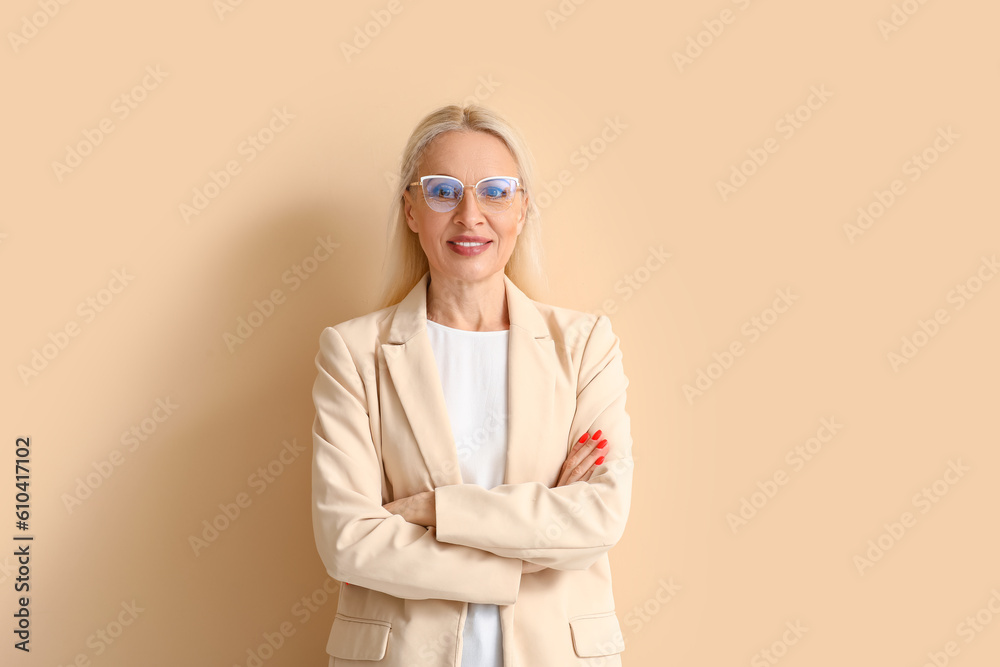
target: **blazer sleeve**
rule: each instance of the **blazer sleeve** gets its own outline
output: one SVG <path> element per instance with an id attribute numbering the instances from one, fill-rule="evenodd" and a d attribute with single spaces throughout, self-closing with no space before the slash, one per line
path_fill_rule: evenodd
<path id="1" fill-rule="evenodd" d="M 336 329 L 328 326 L 320 335 L 320 349 L 315 361 L 319 372 L 312 389 L 316 412 L 313 424 L 312 495 L 312 519 L 317 548 L 328 573 L 336 579 L 406 599 L 440 599 L 506 605 L 516 602 L 523 565 L 519 559 L 507 558 L 468 546 L 441 543 L 429 528 L 408 522 L 382 507 L 380 464 L 371 433 L 365 386 L 344 340 Z"/>
<path id="2" fill-rule="evenodd" d="M 566 451 L 580 435 L 600 429 L 609 442 L 607 457 L 588 481 L 578 481 L 566 486 L 551 488 L 540 482 L 505 484 L 488 489 L 468 484 L 440 486 L 435 489 L 436 515 L 436 539 L 441 542 L 478 548 L 505 557 L 518 558 L 554 569 L 587 569 L 621 539 L 630 509 L 633 466 L 629 415 L 626 411 L 627 378 L 624 373 L 618 337 L 612 331 L 609 318 L 598 316 L 583 351 L 577 390 L 576 407 Z"/>

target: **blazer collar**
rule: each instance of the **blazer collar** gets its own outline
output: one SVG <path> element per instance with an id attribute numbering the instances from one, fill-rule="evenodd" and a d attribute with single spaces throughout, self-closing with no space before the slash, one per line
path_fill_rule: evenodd
<path id="1" fill-rule="evenodd" d="M 430 274 L 428 270 L 395 309 L 388 334 L 388 341 L 381 346 L 390 377 L 435 487 L 463 483 L 456 448 L 438 371 L 426 328 L 426 300 Z M 554 342 L 545 320 L 532 301 L 504 274 L 505 291 L 510 323 L 508 342 L 508 400 L 505 484 L 540 481 L 536 470 L 537 452 L 548 436 L 545 426 L 552 422 L 557 366 Z"/>
<path id="2" fill-rule="evenodd" d="M 397 306 L 389 332 L 388 343 L 399 344 L 407 341 L 420 331 L 426 329 L 426 312 L 427 290 L 430 280 L 430 274 L 428 270 Z M 547 325 L 530 298 L 526 295 L 504 274 L 504 281 L 511 329 L 517 327 L 525 330 L 534 338 L 547 338 L 550 334 Z"/>

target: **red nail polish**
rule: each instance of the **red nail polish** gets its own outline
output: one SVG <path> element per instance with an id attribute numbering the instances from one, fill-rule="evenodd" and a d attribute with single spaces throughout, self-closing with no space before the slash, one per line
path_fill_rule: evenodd
<path id="1" fill-rule="evenodd" d="M 604 439 L 598 444 L 596 446 L 597 449 L 602 449 L 606 447 L 607 445 L 607 439 Z"/>
<path id="2" fill-rule="evenodd" d="M 606 457 L 602 456 L 595 460 L 595 465 L 601 465 L 605 459 L 605 458 Z"/>
<path id="3" fill-rule="evenodd" d="M 599 439 L 601 435 L 602 431 L 601 430 L 597 430 L 593 435 L 592 438 L 595 440 Z"/>
<path id="4" fill-rule="evenodd" d="M 590 433 L 586 433 L 579 439 L 578 443 L 585 443 L 588 438 Z"/>

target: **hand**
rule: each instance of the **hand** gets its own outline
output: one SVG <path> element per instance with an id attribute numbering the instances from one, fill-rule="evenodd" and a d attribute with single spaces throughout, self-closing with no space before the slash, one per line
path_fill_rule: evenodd
<path id="1" fill-rule="evenodd" d="M 563 465 L 559 479 L 553 488 L 568 485 L 576 481 L 589 481 L 595 468 L 595 462 L 600 459 L 603 464 L 603 458 L 608 450 L 608 439 L 600 439 L 601 431 L 597 430 L 593 435 L 585 433 L 583 438 L 575 443 Z M 541 565 L 522 560 L 522 575 L 537 572 L 547 568 Z"/>
<path id="2" fill-rule="evenodd" d="M 597 430 L 593 435 L 585 433 L 583 437 L 575 443 L 563 465 L 559 479 L 553 488 L 568 485 L 576 481 L 589 481 L 595 469 L 595 464 L 599 459 L 602 464 L 609 447 L 607 439 L 600 439 L 601 430 Z"/>
<path id="3" fill-rule="evenodd" d="M 388 511 L 401 516 L 408 522 L 423 526 L 436 526 L 436 508 L 434 491 L 427 491 L 392 501 L 382 506 Z"/>

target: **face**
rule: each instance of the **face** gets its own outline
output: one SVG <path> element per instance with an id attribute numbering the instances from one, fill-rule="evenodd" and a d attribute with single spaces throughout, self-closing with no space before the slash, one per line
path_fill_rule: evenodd
<path id="1" fill-rule="evenodd" d="M 429 261 L 432 281 L 436 275 L 451 280 L 467 282 L 482 281 L 503 271 L 525 222 L 528 201 L 523 191 L 518 191 L 510 208 L 500 213 L 482 210 L 476 197 L 473 186 L 484 178 L 495 176 L 519 176 L 515 161 L 504 143 L 493 135 L 482 132 L 450 131 L 438 136 L 429 144 L 422 157 L 414 181 L 425 175 L 443 175 L 455 177 L 465 185 L 462 200 L 452 211 L 438 212 L 428 207 L 419 184 L 404 192 L 404 211 L 409 228 L 419 235 L 421 245 Z M 484 246 L 469 249 L 455 245 L 461 237 L 471 237 L 465 241 L 486 241 Z"/>

